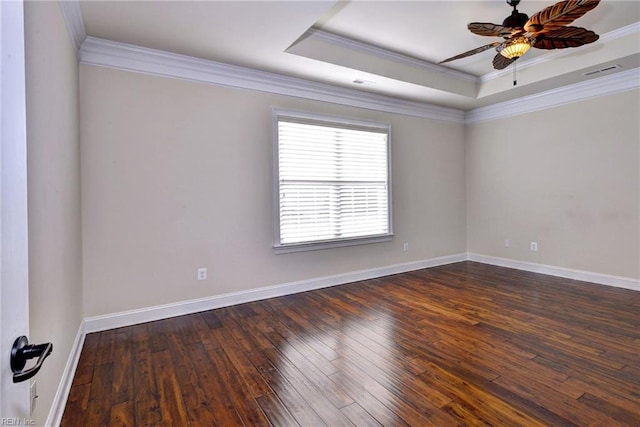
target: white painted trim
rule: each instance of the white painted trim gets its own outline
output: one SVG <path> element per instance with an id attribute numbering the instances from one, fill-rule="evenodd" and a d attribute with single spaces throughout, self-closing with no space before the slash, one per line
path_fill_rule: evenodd
<path id="1" fill-rule="evenodd" d="M 80 62 L 84 64 L 107 67 L 153 75 L 181 79 L 203 83 L 254 90 L 380 111 L 462 124 L 465 112 L 457 109 L 442 107 L 420 102 L 410 101 L 312 81 L 202 59 L 153 49 L 96 38 L 89 36 L 82 44 L 80 51 Z"/>
<path id="2" fill-rule="evenodd" d="M 478 83 L 479 78 L 474 75 L 449 68 L 420 59 L 399 53 L 376 46 L 317 29 L 313 29 L 307 32 L 307 37 L 314 38 L 351 50 L 361 52 L 387 60 L 399 63 L 418 67 L 439 73 L 458 80 L 467 82 Z"/>
<path id="3" fill-rule="evenodd" d="M 364 280 L 458 262 L 466 260 L 467 255 L 463 253 L 430 259 L 347 273 L 288 283 L 244 291 L 145 308 L 86 318 L 85 323 L 85 332 L 89 333 L 142 323 L 209 310 L 244 303 L 282 296 L 339 285 Z"/>
<path id="4" fill-rule="evenodd" d="M 83 320 L 79 327 L 73 344 L 64 370 L 51 406 L 45 425 L 48 426 L 59 426 L 63 415 L 69 394 L 76 371 L 78 363 L 84 343 L 86 334 L 85 329 L 85 323 Z"/>
<path id="5" fill-rule="evenodd" d="M 87 36 L 85 28 L 79 1 L 77 0 L 58 0 L 58 4 L 64 19 L 67 29 L 74 44 L 77 50 L 80 49 L 81 44 L 83 43 Z"/>
<path id="6" fill-rule="evenodd" d="M 494 120 L 546 109 L 625 91 L 640 88 L 640 68 L 632 69 L 547 91 L 491 105 L 470 110 L 465 114 L 465 124 Z"/>
<path id="7" fill-rule="evenodd" d="M 636 291 L 640 291 L 640 280 L 631 278 L 610 275 L 586 271 L 548 265 L 515 260 L 472 253 L 468 253 L 467 260 L 498 266 L 537 273 L 599 284 L 628 289 Z"/>
<path id="8" fill-rule="evenodd" d="M 551 52 L 547 52 L 543 55 L 535 57 L 531 59 L 523 61 L 518 61 L 518 69 L 521 70 L 555 60 L 561 57 L 569 55 L 575 52 L 571 49 L 562 49 Z M 636 33 L 640 32 L 640 22 L 636 22 L 601 35 L 596 43 L 601 44 L 607 42 Z M 512 70 L 506 69 L 501 70 L 495 70 L 479 77 L 479 82 L 482 83 L 510 74 Z"/>

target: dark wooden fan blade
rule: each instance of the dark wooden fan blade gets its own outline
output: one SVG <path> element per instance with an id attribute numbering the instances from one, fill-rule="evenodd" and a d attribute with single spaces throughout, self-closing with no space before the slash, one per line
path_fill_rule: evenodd
<path id="1" fill-rule="evenodd" d="M 467 57 L 487 50 L 495 47 L 501 44 L 501 42 L 495 42 L 477 48 L 446 59 L 438 63 L 440 64 Z"/>
<path id="2" fill-rule="evenodd" d="M 524 28 L 527 32 L 533 33 L 537 33 L 541 31 L 561 27 L 569 24 L 586 13 L 594 8 L 599 4 L 600 0 L 569 0 L 567 1 L 561 1 L 533 15 L 525 25 Z"/>
<path id="3" fill-rule="evenodd" d="M 576 47 L 595 42 L 600 37 L 592 31 L 579 27 L 568 26 L 570 27 L 564 27 L 544 33 L 537 39 L 533 45 L 533 47 L 540 49 L 558 49 Z"/>
<path id="4" fill-rule="evenodd" d="M 517 59 L 518 58 L 514 58 L 510 59 L 503 56 L 503 55 L 499 53 L 494 57 L 493 62 L 493 67 L 498 70 L 501 70 L 507 67 Z"/>
<path id="5" fill-rule="evenodd" d="M 484 23 L 474 22 L 469 24 L 468 23 L 468 28 L 472 33 L 483 36 L 492 36 L 505 37 L 509 36 L 517 30 L 513 28 L 491 23 Z"/>

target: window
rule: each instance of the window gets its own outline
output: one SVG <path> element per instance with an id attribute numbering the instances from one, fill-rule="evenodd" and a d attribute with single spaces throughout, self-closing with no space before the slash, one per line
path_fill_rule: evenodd
<path id="1" fill-rule="evenodd" d="M 284 252 L 315 249 L 391 240 L 392 234 L 391 226 L 390 185 L 390 126 L 385 124 L 339 119 L 274 110 L 276 196 L 275 246 L 276 252 Z"/>

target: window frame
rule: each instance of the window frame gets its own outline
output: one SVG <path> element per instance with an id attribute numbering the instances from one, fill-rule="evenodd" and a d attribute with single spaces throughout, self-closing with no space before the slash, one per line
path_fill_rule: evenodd
<path id="1" fill-rule="evenodd" d="M 280 254 L 368 244 L 384 242 L 390 242 L 393 238 L 392 174 L 391 167 L 392 163 L 391 142 L 391 124 L 387 123 L 327 115 L 276 108 L 272 108 L 273 154 L 273 249 L 276 254 Z M 279 134 L 278 123 L 281 118 L 287 118 L 304 121 L 322 123 L 335 127 L 358 128 L 384 130 L 387 135 L 386 147 L 387 175 L 387 233 L 378 235 L 309 241 L 296 243 L 282 243 L 280 233 L 280 203 Z"/>

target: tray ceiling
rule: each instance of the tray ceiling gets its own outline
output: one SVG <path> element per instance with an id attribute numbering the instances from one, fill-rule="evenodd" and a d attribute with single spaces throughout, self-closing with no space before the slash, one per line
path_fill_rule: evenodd
<path id="1" fill-rule="evenodd" d="M 518 61 L 518 86 L 512 84 L 512 67 L 497 73 L 491 66 L 493 50 L 440 66 L 437 61 L 498 39 L 474 35 L 466 29 L 467 22 L 475 21 L 500 23 L 512 10 L 503 0 L 476 1 L 220 1 L 80 1 L 83 22 L 88 36 L 155 49 L 238 66 L 410 100 L 466 110 L 524 96 L 640 66 L 640 2 L 634 0 L 620 1 L 603 0 L 599 6 L 576 21 L 575 25 L 591 29 L 602 36 L 597 42 L 580 48 L 546 51 L 533 49 Z M 554 3 L 553 1 L 523 0 L 517 9 L 530 15 Z M 586 72 L 608 68 L 613 65 L 620 66 L 585 77 Z"/>

